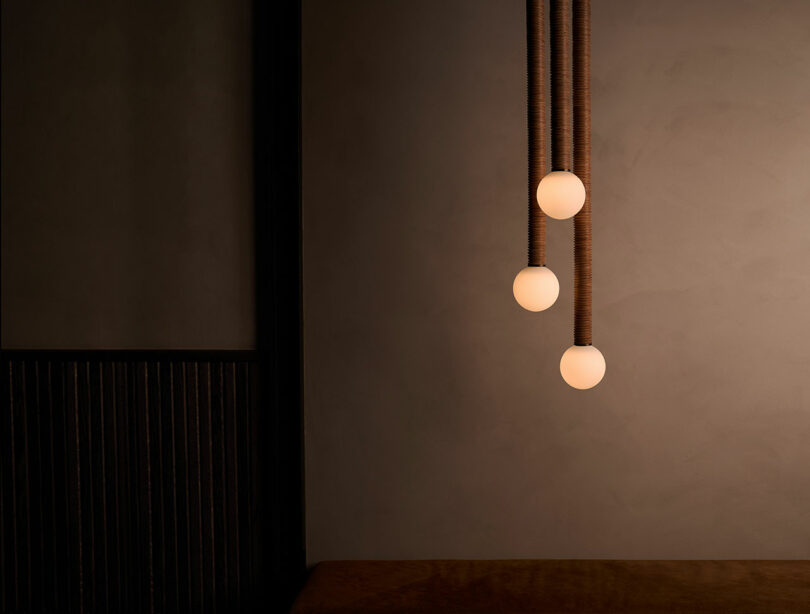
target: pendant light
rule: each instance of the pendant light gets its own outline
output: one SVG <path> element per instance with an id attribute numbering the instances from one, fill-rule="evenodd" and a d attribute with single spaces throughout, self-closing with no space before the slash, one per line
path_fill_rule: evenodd
<path id="1" fill-rule="evenodd" d="M 528 146 L 528 265 L 519 272 L 513 281 L 513 293 L 516 300 L 524 309 L 535 312 L 547 309 L 556 301 L 559 293 L 559 283 L 556 276 L 545 264 L 545 215 L 535 200 L 535 194 L 546 169 L 546 99 L 545 72 L 545 27 L 544 0 L 526 0 L 527 51 Z"/>
<path id="2" fill-rule="evenodd" d="M 584 390 L 596 386 L 604 376 L 607 367 L 604 356 L 592 343 L 592 265 L 590 79 L 590 0 L 572 0 L 554 0 L 550 0 L 551 26 L 551 69 L 552 171 L 544 176 L 546 131 L 545 84 L 544 0 L 527 0 L 527 48 L 529 155 L 529 265 L 517 274 L 513 284 L 513 292 L 518 304 L 531 311 L 540 311 L 552 305 L 560 292 L 557 277 L 545 265 L 545 215 L 558 220 L 574 217 L 574 344 L 565 351 L 560 362 L 561 376 L 571 387 Z"/>
<path id="3" fill-rule="evenodd" d="M 574 126 L 574 172 L 582 179 L 585 195 L 581 209 L 574 218 L 574 305 L 574 345 L 567 349 L 561 358 L 560 369 L 563 378 L 571 386 L 578 389 L 588 389 L 597 385 L 602 379 L 606 370 L 606 363 L 602 354 L 592 343 L 592 234 L 591 211 L 591 143 L 590 108 L 590 0 L 573 0 L 573 60 L 574 82 L 573 94 Z M 565 11 L 567 15 L 569 1 L 558 1 L 552 0 L 552 4 Z"/>
<path id="4" fill-rule="evenodd" d="M 571 1 L 551 0 L 551 109 L 552 131 L 552 171 L 542 179 L 537 189 L 537 200 L 544 213 L 550 217 L 561 220 L 573 217 L 582 207 L 586 198 L 585 185 L 573 171 L 571 144 L 571 62 L 570 58 L 571 32 L 570 16 L 571 12 Z"/>

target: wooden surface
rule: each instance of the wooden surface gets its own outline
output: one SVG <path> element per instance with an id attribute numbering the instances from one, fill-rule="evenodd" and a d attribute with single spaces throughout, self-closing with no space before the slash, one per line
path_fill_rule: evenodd
<path id="1" fill-rule="evenodd" d="M 293 609 L 293 614 L 439 613 L 637 613 L 792 613 L 810 613 L 810 561 L 619 561 L 597 560 L 504 560 L 500 561 L 349 561 L 325 562 L 317 565 Z"/>

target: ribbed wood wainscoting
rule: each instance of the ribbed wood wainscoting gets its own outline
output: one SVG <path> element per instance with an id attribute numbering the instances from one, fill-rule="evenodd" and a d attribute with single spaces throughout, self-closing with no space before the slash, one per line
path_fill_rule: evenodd
<path id="1" fill-rule="evenodd" d="M 71 353 L 3 352 L 0 530 L 0 608 L 4 612 L 207 612 L 236 610 L 255 579 L 256 563 L 255 421 L 257 365 L 251 353 Z"/>

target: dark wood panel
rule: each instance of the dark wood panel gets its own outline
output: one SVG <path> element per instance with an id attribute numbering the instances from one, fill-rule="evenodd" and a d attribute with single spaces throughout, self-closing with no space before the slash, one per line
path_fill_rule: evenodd
<path id="1" fill-rule="evenodd" d="M 301 149 L 301 0 L 278 0 L 274 2 L 253 1 L 253 99 L 257 349 L 261 357 L 262 372 L 259 389 L 261 410 L 253 427 L 263 444 L 252 449 L 263 472 L 256 484 L 256 512 L 261 520 L 256 565 L 268 582 L 264 589 L 272 596 L 273 611 L 286 612 L 306 578 L 304 514 L 302 367 L 302 326 Z"/>
<path id="2" fill-rule="evenodd" d="M 199 361 L 187 354 L 138 354 L 130 361 L 125 353 L 55 353 L 3 352 L 0 526 L 0 610 L 7 612 L 213 612 L 246 609 L 256 578 L 255 466 L 256 379 L 259 368 L 251 353 L 206 353 Z"/>

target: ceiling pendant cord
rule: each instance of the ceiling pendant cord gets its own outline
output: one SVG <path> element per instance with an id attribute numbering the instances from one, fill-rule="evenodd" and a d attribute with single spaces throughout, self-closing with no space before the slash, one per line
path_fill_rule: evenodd
<path id="1" fill-rule="evenodd" d="M 526 0 L 526 47 L 528 159 L 528 263 L 514 278 L 512 289 L 516 302 L 527 311 L 537 312 L 546 310 L 554 304 L 559 295 L 559 281 L 556 276 L 546 265 L 546 248 L 545 235 L 547 214 L 535 193 L 539 195 L 541 186 L 545 180 L 547 127 L 546 110 L 545 21 L 545 0 Z"/>
<path id="2" fill-rule="evenodd" d="M 574 126 L 574 148 L 575 152 L 574 171 L 584 184 L 586 196 L 582 209 L 574 216 L 574 329 L 575 345 L 585 346 L 592 345 L 592 231 L 591 208 L 591 126 L 590 65 L 591 28 L 590 21 L 590 0 L 573 0 L 573 60 L 574 82 L 573 92 Z"/>
<path id="3" fill-rule="evenodd" d="M 536 200 L 536 194 L 539 183 L 546 173 L 546 93 L 545 70 L 545 0 L 526 0 L 527 53 L 528 164 L 528 266 L 546 266 L 546 222 L 545 215 Z"/>
<path id="4" fill-rule="evenodd" d="M 552 171 L 573 171 L 572 148 L 572 115 L 571 36 L 571 0 L 550 0 L 551 24 L 551 105 L 552 141 Z"/>
<path id="5" fill-rule="evenodd" d="M 573 388 L 580 390 L 589 390 L 601 382 L 606 372 L 606 361 L 600 350 L 592 344 L 592 283 L 591 260 L 592 253 L 591 196 L 590 58 L 590 0 L 573 0 L 573 73 L 574 80 L 573 95 L 575 175 L 580 179 L 583 190 L 581 207 L 574 215 L 574 344 L 563 353 L 560 362 L 560 372 L 566 383 Z"/>

